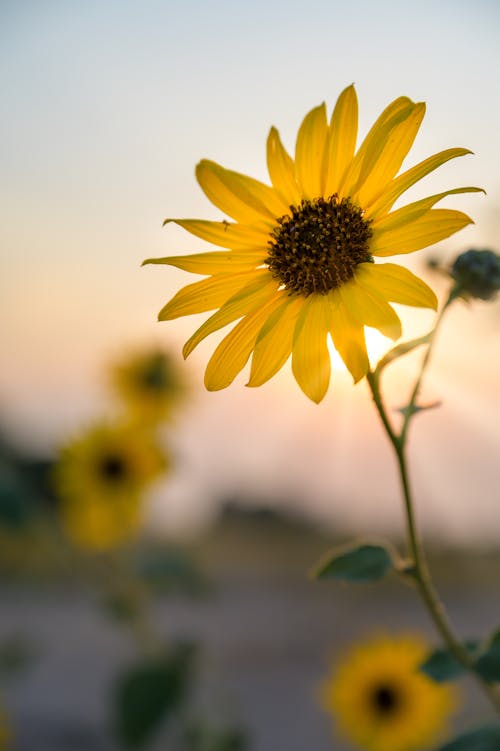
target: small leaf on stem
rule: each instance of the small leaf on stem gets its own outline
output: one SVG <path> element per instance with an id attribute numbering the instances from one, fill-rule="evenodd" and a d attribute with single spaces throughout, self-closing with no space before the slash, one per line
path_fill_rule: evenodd
<path id="1" fill-rule="evenodd" d="M 488 725 L 462 734 L 446 744 L 438 748 L 437 751 L 498 751 L 500 748 L 500 725 Z"/>
<path id="2" fill-rule="evenodd" d="M 380 579 L 386 574 L 388 570 L 395 567 L 392 555 L 384 545 L 365 543 L 357 546 L 334 550 L 328 553 L 313 572 L 313 577 L 320 580 L 331 579 L 338 579 L 352 581 L 372 581 Z"/>
<path id="3" fill-rule="evenodd" d="M 435 649 L 419 667 L 420 671 L 424 673 L 433 680 L 438 683 L 450 681 L 455 679 L 467 671 L 462 665 L 448 649 Z M 479 640 L 467 640 L 463 646 L 472 654 L 477 648 L 479 644 Z"/>
<path id="4" fill-rule="evenodd" d="M 441 406 L 442 402 L 440 401 L 436 401 L 425 405 L 416 405 L 418 404 L 410 405 L 406 405 L 402 407 L 395 408 L 395 412 L 396 411 L 403 415 L 404 418 L 410 417 L 417 413 L 431 409 Z"/>
<path id="5" fill-rule="evenodd" d="M 380 374 L 383 369 L 392 362 L 400 357 L 405 355 L 422 345 L 430 343 L 432 336 L 434 332 L 432 331 L 422 336 L 406 342 L 403 342 L 390 350 L 386 354 L 377 364 L 375 371 L 376 374 Z"/>
<path id="6" fill-rule="evenodd" d="M 475 668 L 476 672 L 485 680 L 491 682 L 500 682 L 500 629 L 497 629 L 492 635 L 488 641 L 485 648 L 476 661 Z"/>

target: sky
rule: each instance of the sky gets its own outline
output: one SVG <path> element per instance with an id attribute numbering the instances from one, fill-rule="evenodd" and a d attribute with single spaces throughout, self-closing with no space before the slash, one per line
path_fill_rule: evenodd
<path id="1" fill-rule="evenodd" d="M 265 141 L 270 125 L 276 125 L 290 150 L 304 113 L 324 100 L 330 113 L 340 90 L 354 81 L 360 102 L 360 133 L 364 133 L 386 104 L 401 94 L 427 102 L 427 114 L 408 160 L 408 166 L 446 147 L 465 146 L 475 154 L 447 164 L 408 193 L 408 200 L 459 185 L 479 185 L 488 193 L 450 197 L 444 205 L 468 212 L 476 222 L 451 240 L 403 262 L 422 275 L 429 254 L 446 260 L 469 247 L 500 249 L 500 101 L 498 97 L 500 5 L 494 0 L 350 2 L 257 0 L 251 3 L 142 0 L 91 0 L 75 4 L 60 0 L 2 0 L 0 7 L 0 179 L 2 226 L 0 292 L 0 406 L 4 430 L 29 450 L 48 452 L 104 410 L 106 400 L 102 377 L 107 363 L 141 343 L 158 343 L 177 353 L 195 325 L 194 318 L 159 325 L 156 313 L 179 287 L 193 280 L 188 274 L 165 267 L 139 267 L 143 258 L 203 250 L 203 245 L 172 225 L 162 228 L 164 217 L 220 218 L 196 184 L 193 167 L 204 156 L 265 181 Z M 202 388 L 202 370 L 215 344 L 204 343 L 184 367 L 192 384 L 193 401 L 178 420 L 172 441 L 180 458 L 178 471 L 159 492 L 154 511 L 169 525 L 207 516 L 219 496 L 243 495 L 304 508 L 323 523 L 349 525 L 360 533 L 400 526 L 398 490 L 393 463 L 363 385 L 353 387 L 346 373 L 335 369 L 329 394 L 319 407 L 308 402 L 286 372 L 261 389 L 244 389 L 244 374 L 226 391 L 208 395 Z M 443 406 L 419 418 L 411 442 L 415 481 L 424 527 L 451 540 L 493 539 L 500 481 L 499 304 L 456 307 L 445 324 L 425 396 L 443 400 Z M 407 317 L 407 333 L 423 331 L 433 319 L 423 312 Z M 395 404 L 410 376 L 406 364 L 390 383 Z M 427 277 L 444 294 L 442 281 Z"/>

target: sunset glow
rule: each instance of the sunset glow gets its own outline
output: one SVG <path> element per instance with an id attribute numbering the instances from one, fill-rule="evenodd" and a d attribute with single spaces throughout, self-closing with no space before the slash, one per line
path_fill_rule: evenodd
<path id="1" fill-rule="evenodd" d="M 497 83 L 499 6 L 493 3 L 408 5 L 402 13 L 401 3 L 347 5 L 340 14 L 336 5 L 315 0 L 305 9 L 282 3 L 204 6 L 91 0 L 87 3 L 6 3 L 0 12 L 0 54 L 6 115 L 0 123 L 4 156 L 2 170 L 4 217 L 1 310 L 2 315 L 0 392 L 4 432 L 28 449 L 49 453 L 69 433 L 80 430 L 100 409 L 103 401 L 102 372 L 122 350 L 147 340 L 179 354 L 193 322 L 157 323 L 157 310 L 186 281 L 177 269 L 139 268 L 143 258 L 204 252 L 208 247 L 172 224 L 162 227 L 164 217 L 203 217 L 218 222 L 224 217 L 197 189 L 192 168 L 202 156 L 263 181 L 268 180 L 263 143 L 271 123 L 280 125 L 284 147 L 293 152 L 297 127 L 303 114 L 320 101 L 334 102 L 337 93 L 354 82 L 360 95 L 360 135 L 366 133 L 383 106 L 402 93 L 427 103 L 428 114 L 402 170 L 449 146 L 468 147 L 474 154 L 445 164 L 408 198 L 412 201 L 455 185 L 479 185 L 488 193 L 455 195 L 451 204 L 475 219 L 458 237 L 435 245 L 417 262 L 405 257 L 399 261 L 434 288 L 442 304 L 447 282 L 425 268 L 430 256 L 444 263 L 468 247 L 497 249 L 500 235 L 500 143 L 497 132 L 499 102 L 490 96 Z M 223 394 L 203 393 L 203 367 L 221 338 L 217 334 L 181 365 L 193 380 L 193 409 L 180 419 L 179 442 L 185 461 L 183 508 L 209 486 L 214 496 L 227 487 L 228 464 L 236 478 L 248 477 L 248 491 L 275 494 L 277 446 L 281 446 L 287 474 L 300 473 L 309 498 L 320 497 L 323 473 L 328 473 L 328 496 L 364 498 L 366 475 L 351 472 L 360 438 L 350 441 L 348 431 L 361 421 L 366 439 L 364 457 L 374 456 L 363 382 L 355 386 L 330 341 L 329 352 L 335 376 L 320 410 L 295 390 L 288 364 L 281 378 L 258 389 L 244 389 L 249 369 Z M 480 526 L 477 508 L 467 500 L 472 492 L 484 504 L 496 507 L 498 471 L 491 463 L 498 444 L 498 305 L 476 304 L 451 312 L 436 351 L 424 398 L 444 401 L 445 422 L 436 409 L 418 421 L 414 451 L 434 460 L 437 430 L 449 453 L 456 534 Z M 403 309 L 405 339 L 426 332 L 434 314 Z M 373 329 L 364 329 L 371 366 L 394 344 Z M 418 476 L 428 497 L 440 496 L 442 461 Z M 473 475 L 465 476 L 470 454 L 467 435 L 474 431 L 474 476 L 485 479 L 479 492 Z M 426 54 L 417 58 L 406 32 L 426 41 Z M 257 451 L 273 458 L 268 468 L 250 463 Z M 313 472 L 303 455 L 321 456 L 324 463 Z M 364 514 L 380 517 L 380 508 L 359 502 Z M 331 487 L 331 454 L 341 457 Z M 463 66 L 457 64 L 465 50 L 476 50 Z M 429 514 L 438 514 L 439 505 L 429 502 Z M 448 386 L 432 388 L 434 377 Z"/>

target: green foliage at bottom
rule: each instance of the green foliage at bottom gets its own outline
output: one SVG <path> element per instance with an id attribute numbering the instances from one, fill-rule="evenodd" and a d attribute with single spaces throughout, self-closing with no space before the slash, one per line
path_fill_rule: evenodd
<path id="1" fill-rule="evenodd" d="M 242 729 L 234 727 L 228 728 L 217 727 L 209 723 L 198 721 L 190 726 L 185 735 L 185 747 L 186 751 L 245 751 L 248 745 L 246 733 Z"/>
<path id="2" fill-rule="evenodd" d="M 497 629 L 490 637 L 485 649 L 476 661 L 475 668 L 479 675 L 485 680 L 491 682 L 500 682 L 500 629 Z"/>
<path id="3" fill-rule="evenodd" d="M 192 674 L 194 651 L 193 645 L 179 644 L 167 652 L 141 662 L 120 676 L 115 698 L 115 732 L 121 743 L 127 748 L 140 748 L 150 740 L 153 735 L 183 703 L 187 694 Z"/>
<path id="4" fill-rule="evenodd" d="M 438 751 L 500 751 L 500 725 L 488 725 L 465 733 L 459 736 L 445 745 L 440 747 Z"/>
<path id="5" fill-rule="evenodd" d="M 9 678 L 17 675 L 31 666 L 38 655 L 37 650 L 34 644 L 23 636 L 16 634 L 0 642 L 0 681 L 5 678 Z"/>
<path id="6" fill-rule="evenodd" d="M 441 683 L 454 680 L 464 674 L 466 670 L 463 665 L 459 662 L 449 650 L 444 648 L 440 648 L 433 651 L 420 666 L 420 670 L 437 683 Z M 479 645 L 479 640 L 467 640 L 463 645 L 469 652 L 472 655 Z"/>

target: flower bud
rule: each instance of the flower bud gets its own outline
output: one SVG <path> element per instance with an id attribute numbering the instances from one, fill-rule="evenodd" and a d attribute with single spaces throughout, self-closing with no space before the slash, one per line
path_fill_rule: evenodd
<path id="1" fill-rule="evenodd" d="M 454 296 L 471 297 L 486 300 L 493 300 L 500 289 L 500 256 L 494 252 L 486 249 L 481 250 L 471 249 L 458 256 L 451 268 L 451 275 L 455 281 Z"/>

